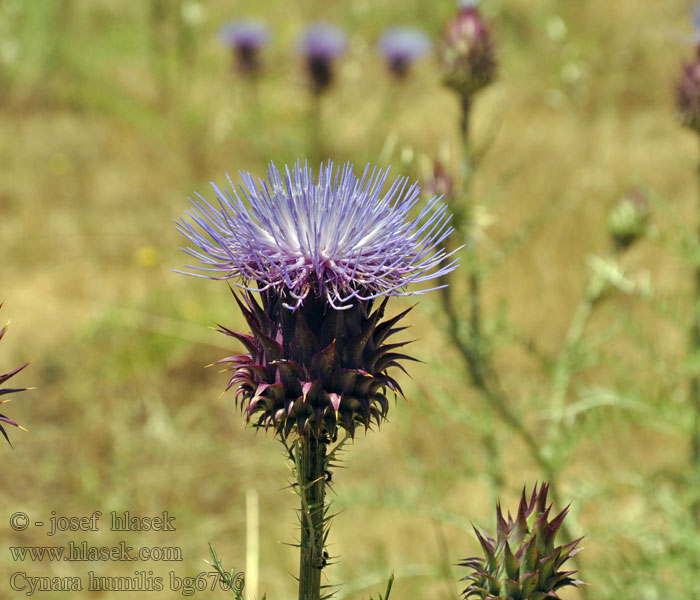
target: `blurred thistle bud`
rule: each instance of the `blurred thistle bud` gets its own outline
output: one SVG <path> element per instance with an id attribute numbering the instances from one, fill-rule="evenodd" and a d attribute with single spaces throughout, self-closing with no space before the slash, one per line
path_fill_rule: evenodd
<path id="1" fill-rule="evenodd" d="M 423 177 L 425 195 L 431 197 L 436 196 L 443 197 L 448 201 L 452 199 L 455 187 L 454 180 L 447 169 L 444 162 L 438 158 L 428 164 Z"/>
<path id="2" fill-rule="evenodd" d="M 408 284 L 426 282 L 446 275 L 457 267 L 457 260 L 442 245 L 452 232 L 447 207 L 434 197 L 414 218 L 410 216 L 421 190 L 400 177 L 384 191 L 388 173 L 368 166 L 358 179 L 349 163 L 337 171 L 330 161 L 315 178 L 311 168 L 298 164 L 281 172 L 271 163 L 266 183 L 243 172 L 244 187 L 223 192 L 215 186 L 219 209 L 200 197 L 188 214 L 193 224 L 181 220 L 179 230 L 195 245 L 185 251 L 201 261 L 205 278 L 242 280 L 233 284 L 246 292 L 235 298 L 252 333 L 244 334 L 220 326 L 220 331 L 240 341 L 248 352 L 220 360 L 232 372 L 227 389 L 236 388 L 236 399 L 254 426 L 272 429 L 281 437 L 334 438 L 342 427 L 353 437 L 358 427 L 368 428 L 383 421 L 389 409 L 387 390 L 402 395 L 400 386 L 388 371 L 413 358 L 398 350 L 408 343 L 387 341 L 406 328 L 397 325 L 410 309 L 384 319 L 388 297 L 428 291 L 407 292 Z"/>
<path id="3" fill-rule="evenodd" d="M 464 98 L 468 98 L 495 79 L 497 66 L 495 51 L 490 32 L 477 10 L 477 1 L 460 1 L 458 14 L 447 23 L 439 49 L 439 56 L 445 84 L 456 91 Z"/>
<path id="4" fill-rule="evenodd" d="M 508 513 L 508 521 L 504 517 L 499 503 L 497 507 L 497 539 L 474 528 L 478 539 L 486 556 L 465 559 L 460 565 L 470 568 L 474 572 L 463 579 L 470 582 L 462 594 L 467 598 L 473 597 L 485 600 L 543 600 L 559 598 L 558 590 L 567 586 L 581 587 L 585 583 L 575 578 L 576 570 L 560 570 L 563 564 L 581 550 L 576 547 L 582 538 L 577 539 L 562 546 L 554 546 L 554 539 L 568 512 L 568 506 L 550 520 L 551 504 L 546 507 L 549 484 L 542 484 L 539 490 L 535 487 L 528 503 L 524 488 L 515 520 Z"/>
<path id="5" fill-rule="evenodd" d="M 408 73 L 412 64 L 427 53 L 431 47 L 430 40 L 424 32 L 410 27 L 396 27 L 388 30 L 379 39 L 378 46 L 379 52 L 385 59 L 389 72 L 398 79 L 403 79 Z"/>
<path id="6" fill-rule="evenodd" d="M 0 414 L 0 432 L 11 446 L 9 438 L 2 424 L 7 424 L 24 430 L 24 428 L 13 420 L 2 414 Z M 28 366 L 29 362 L 5 374 L 0 374 L 0 385 L 4 384 L 8 380 Z M 27 390 L 29 388 L 0 388 L 0 396 L 12 393 L 16 393 Z M 0 330 L 0 341 L 6 333 L 9 323 Z M 0 405 L 10 400 L 0 399 Z"/>
<path id="7" fill-rule="evenodd" d="M 253 20 L 241 20 L 239 21 L 231 22 L 222 27 L 219 33 L 220 40 L 231 49 L 235 60 L 235 66 L 241 74 L 251 76 L 256 75 L 260 69 L 260 50 L 269 42 L 270 34 L 266 24 Z"/>
<path id="8" fill-rule="evenodd" d="M 309 80 L 314 94 L 318 95 L 326 91 L 332 84 L 334 79 L 333 62 L 347 50 L 347 40 L 345 34 L 338 28 L 330 24 L 324 23 L 317 23 L 308 27 L 301 37 L 299 47 L 305 61 Z"/>
<path id="9" fill-rule="evenodd" d="M 682 124 L 700 134 L 700 3 L 695 3 L 693 11 L 694 40 L 696 48 L 696 55 L 694 59 L 683 66 L 682 72 L 676 84 L 676 103 Z"/>
<path id="10" fill-rule="evenodd" d="M 633 188 L 619 200 L 609 213 L 607 224 L 616 249 L 625 250 L 646 233 L 650 213 L 649 202 L 643 189 Z"/>

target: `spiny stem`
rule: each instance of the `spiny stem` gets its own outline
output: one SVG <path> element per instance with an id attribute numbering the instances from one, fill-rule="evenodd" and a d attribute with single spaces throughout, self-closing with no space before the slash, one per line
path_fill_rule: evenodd
<path id="1" fill-rule="evenodd" d="M 296 442 L 294 455 L 299 494 L 301 499 L 301 526 L 299 588 L 299 600 L 320 600 L 321 572 L 326 562 L 324 548 L 326 535 L 325 500 L 326 477 L 325 473 L 327 441 L 310 435 L 303 436 Z"/>

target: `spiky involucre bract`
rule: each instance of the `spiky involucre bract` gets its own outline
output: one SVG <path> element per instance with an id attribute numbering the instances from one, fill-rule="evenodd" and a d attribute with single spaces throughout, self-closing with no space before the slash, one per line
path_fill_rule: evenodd
<path id="1" fill-rule="evenodd" d="M 233 371 L 227 389 L 236 388 L 236 399 L 245 411 L 247 420 L 258 427 L 271 428 L 285 439 L 291 434 L 335 437 L 338 429 L 344 429 L 353 437 L 358 426 L 365 429 L 378 424 L 386 417 L 389 406 L 387 391 L 402 395 L 401 387 L 387 371 L 391 367 L 403 368 L 399 361 L 416 360 L 397 350 L 408 342 L 387 343 L 387 339 L 406 328 L 396 326 L 410 308 L 393 317 L 383 320 L 387 298 L 375 307 L 373 301 L 355 301 L 348 310 L 337 311 L 318 297 L 308 298 L 298 310 L 292 311 L 284 307 L 285 301 L 272 290 L 260 293 L 260 301 L 250 292 L 236 299 L 251 330 L 251 334 L 241 334 L 220 325 L 220 331 L 241 341 L 249 353 L 230 357 L 220 361 Z"/>
<path id="2" fill-rule="evenodd" d="M 475 528 L 475 532 L 484 552 L 484 557 L 474 557 L 463 560 L 460 564 L 474 571 L 463 579 L 470 582 L 463 593 L 466 599 L 472 597 L 487 600 L 542 600 L 559 598 L 557 591 L 566 586 L 580 586 L 585 584 L 574 577 L 577 571 L 561 569 L 565 562 L 581 550 L 577 546 L 582 538 L 560 546 L 555 546 L 554 539 L 568 512 L 568 506 L 550 520 L 551 504 L 547 507 L 548 484 L 543 483 L 538 491 L 536 485 L 528 502 L 524 488 L 515 520 L 508 512 L 508 520 L 504 518 L 500 505 L 497 506 L 497 538 Z"/>
<path id="3" fill-rule="evenodd" d="M 11 445 L 8 435 L 3 425 L 4 424 L 8 424 L 21 429 L 24 428 L 12 419 L 0 413 L 0 432 L 6 440 Z M 11 378 L 27 367 L 29 363 L 26 363 L 4 374 L 0 374 L 0 386 L 6 383 Z M 0 388 L 0 404 L 6 403 L 9 400 L 1 397 L 5 395 L 24 391 L 28 388 Z M 0 331 L 0 340 L 3 338 L 7 330 L 7 324 Z"/>

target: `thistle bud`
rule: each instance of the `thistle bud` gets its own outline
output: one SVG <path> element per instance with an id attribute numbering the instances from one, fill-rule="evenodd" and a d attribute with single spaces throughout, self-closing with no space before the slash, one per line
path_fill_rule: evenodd
<path id="1" fill-rule="evenodd" d="M 623 196 L 613 208 L 609 214 L 607 223 L 609 232 L 617 249 L 621 251 L 626 249 L 645 234 L 650 214 L 648 201 L 643 190 L 636 187 Z"/>
<path id="2" fill-rule="evenodd" d="M 444 162 L 438 158 L 428 165 L 423 176 L 424 182 L 424 191 L 426 196 L 430 197 L 437 196 L 450 200 L 455 192 L 455 182 Z"/>
<path id="3" fill-rule="evenodd" d="M 678 81 L 676 87 L 676 102 L 682 124 L 700 133 L 700 49 L 699 47 L 696 59 L 684 65 L 681 76 Z"/>
<path id="4" fill-rule="evenodd" d="M 474 2 L 463 2 L 457 15 L 447 23 L 442 39 L 439 54 L 445 84 L 467 99 L 480 89 L 492 82 L 495 78 L 497 65 L 494 47 L 490 32 L 480 15 Z"/>
<path id="5" fill-rule="evenodd" d="M 241 74 L 249 76 L 256 75 L 260 69 L 260 50 L 268 43 L 270 36 L 269 31 L 265 25 L 259 22 L 251 20 L 242 20 L 226 24 L 220 31 L 219 35 L 222 42 L 231 49 L 234 60 L 234 66 Z"/>
<path id="6" fill-rule="evenodd" d="M 682 124 L 700 133 L 700 3 L 696 3 L 693 10 L 693 17 L 695 49 L 696 55 L 694 59 L 683 66 L 681 74 L 676 84 L 676 103 Z"/>
<path id="7" fill-rule="evenodd" d="M 332 85 L 334 78 L 334 61 L 345 52 L 347 45 L 346 36 L 342 31 L 333 25 L 322 23 L 318 23 L 308 27 L 302 36 L 300 43 L 300 50 L 304 58 L 309 79 L 314 94 L 318 95 L 324 92 Z"/>
<path id="8" fill-rule="evenodd" d="M 465 559 L 459 565 L 470 568 L 473 572 L 463 579 L 470 582 L 463 594 L 466 598 L 473 597 L 485 600 L 543 600 L 559 598 L 557 591 L 566 586 L 579 587 L 585 583 L 573 577 L 578 571 L 560 569 L 565 562 L 581 550 L 576 547 L 582 538 L 577 539 L 562 546 L 555 546 L 554 539 L 568 512 L 568 507 L 550 519 L 551 504 L 547 507 L 548 484 L 541 484 L 539 492 L 536 485 L 528 502 L 524 488 L 515 521 L 509 512 L 507 522 L 503 515 L 499 504 L 497 508 L 497 535 L 495 539 L 487 533 L 474 529 L 486 556 Z"/>

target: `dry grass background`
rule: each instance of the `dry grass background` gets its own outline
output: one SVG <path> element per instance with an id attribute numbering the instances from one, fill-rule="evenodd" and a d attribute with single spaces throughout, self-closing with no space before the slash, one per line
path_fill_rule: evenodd
<path id="1" fill-rule="evenodd" d="M 415 24 L 437 35 L 454 3 L 290 0 L 286 2 L 162 1 L 163 18 L 153 21 L 150 2 L 119 3 L 108 0 L 0 0 L 0 298 L 7 300 L 1 316 L 13 319 L 0 359 L 4 369 L 34 357 L 19 383 L 39 387 L 16 398 L 6 412 L 29 428 L 29 433 L 11 432 L 16 449 L 3 448 L 0 506 L 0 596 L 21 597 L 7 587 L 9 574 L 20 569 L 31 575 L 130 575 L 134 565 L 12 562 L 7 545 L 56 543 L 36 529 L 14 534 L 7 525 L 10 514 L 21 509 L 34 519 L 124 510 L 146 515 L 168 510 L 177 517 L 177 534 L 137 533 L 124 538 L 132 545 L 179 545 L 186 560 L 172 567 L 181 577 L 206 570 L 207 542 L 211 540 L 226 564 L 245 567 L 245 490 L 256 489 L 260 496 L 261 586 L 272 600 L 294 596 L 297 553 L 282 543 L 294 541 L 296 497 L 288 491 L 281 447 L 269 436 L 244 429 L 231 395 L 219 396 L 225 379 L 203 366 L 233 351 L 227 341 L 207 327 L 217 322 L 242 325 L 224 284 L 184 277 L 170 271 L 186 262 L 173 221 L 187 209 L 187 196 L 244 168 L 261 174 L 267 161 L 290 162 L 306 154 L 306 98 L 301 70 L 290 48 L 305 22 L 323 17 L 351 31 L 350 55 L 342 62 L 338 85 L 325 104 L 323 127 L 328 152 L 336 161 L 375 162 L 384 150 L 395 170 L 421 177 L 420 157 L 457 149 L 458 103 L 441 85 L 434 65 L 426 60 L 401 90 L 386 80 L 373 46 L 382 29 L 396 23 Z M 588 276 L 587 256 L 607 252 L 605 220 L 609 207 L 632 185 L 646 185 L 668 212 L 653 217 L 660 233 L 671 232 L 671 223 L 695 218 L 697 141 L 675 121 L 671 86 L 681 62 L 691 55 L 686 0 L 484 0 L 483 8 L 498 37 L 501 79 L 478 97 L 474 116 L 474 144 L 486 147 L 472 190 L 490 219 L 478 246 L 485 257 L 495 256 L 513 233 L 535 221 L 537 228 L 486 284 L 485 303 L 492 316 L 505 301 L 515 328 L 545 351 L 557 349 Z M 441 336 L 437 300 L 425 297 L 411 316 L 420 340 L 413 352 L 425 362 L 402 379 L 409 402 L 399 401 L 381 432 L 359 437 L 346 454 L 346 469 L 335 474 L 338 515 L 331 534 L 331 551 L 341 559 L 327 571 L 331 582 L 344 584 L 339 597 L 376 595 L 392 568 L 396 571 L 395 597 L 457 597 L 461 573 L 450 565 L 477 550 L 470 523 L 493 527 L 492 494 L 477 424 L 487 418 L 478 398 L 454 374 L 462 365 Z M 675 428 L 651 427 L 652 409 L 640 415 L 614 411 L 593 417 L 560 481 L 565 495 L 574 502 L 575 531 L 589 534 L 582 560 L 591 598 L 625 598 L 622 550 L 634 570 L 636 538 L 616 533 L 619 522 L 637 522 L 641 538 L 666 519 L 634 485 L 655 472 L 684 475 L 688 444 Z M 222 21 L 251 13 L 269 21 L 275 36 L 253 107 L 251 90 L 229 72 L 229 57 L 214 36 Z M 642 335 L 676 371 L 685 346 L 684 333 L 620 293 L 593 322 L 592 329 L 608 328 L 621 313 L 632 314 Z M 626 270 L 651 276 L 661 294 L 676 298 L 683 310 L 691 287 L 689 267 L 658 244 L 643 243 L 622 258 Z M 507 427 L 496 425 L 507 477 L 499 495 L 511 505 L 523 484 L 542 476 Z M 505 349 L 495 354 L 510 392 L 522 404 L 539 382 L 531 361 L 518 351 Z M 618 371 L 655 382 L 634 344 L 613 340 Z M 104 528 L 101 532 L 60 537 L 111 546 L 122 538 Z M 670 576 L 664 547 L 650 581 Z M 122 598 L 125 593 L 52 594 L 51 597 Z M 167 577 L 170 564 L 138 563 L 136 567 Z M 600 368 L 582 380 L 590 384 L 615 378 Z M 659 598 L 652 584 L 635 598 Z M 528 406 L 518 405 L 534 424 L 539 417 Z M 148 597 L 175 598 L 169 590 Z"/>

